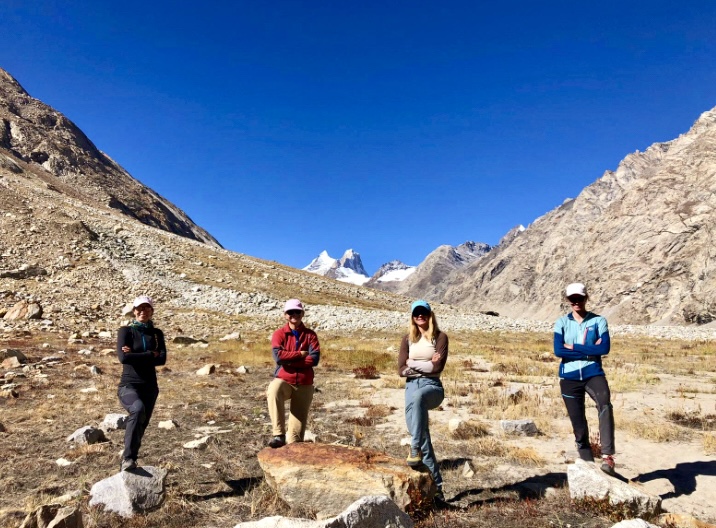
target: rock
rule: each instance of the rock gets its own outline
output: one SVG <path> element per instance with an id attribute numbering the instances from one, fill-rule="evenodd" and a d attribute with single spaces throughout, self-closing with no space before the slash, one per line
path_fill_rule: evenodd
<path id="1" fill-rule="evenodd" d="M 568 482 L 571 499 L 591 498 L 598 500 L 608 499 L 610 504 L 615 505 L 626 506 L 634 516 L 653 516 L 659 512 L 661 503 L 661 497 L 649 495 L 632 486 L 602 472 L 595 464 L 581 460 L 576 460 L 574 464 L 568 466 Z"/>
<path id="2" fill-rule="evenodd" d="M 101 339 L 109 339 L 113 338 L 113 333 L 109 331 L 102 331 L 98 332 L 98 337 Z"/>
<path id="3" fill-rule="evenodd" d="M 94 365 L 90 367 L 90 373 L 93 375 L 101 375 L 102 373 L 101 369 L 98 367 Z"/>
<path id="4" fill-rule="evenodd" d="M 185 345 L 189 345 L 199 343 L 205 344 L 209 343 L 206 340 L 194 338 L 189 336 L 176 336 L 172 339 L 172 343 L 177 344 Z"/>
<path id="5" fill-rule="evenodd" d="M 27 516 L 19 528 L 83 528 L 83 520 L 81 512 L 78 508 L 73 506 L 63 507 L 59 504 L 51 504 L 41 506 Z"/>
<path id="6" fill-rule="evenodd" d="M 408 515 L 399 509 L 395 503 L 384 495 L 362 497 L 353 503 L 341 513 L 335 517 L 320 521 L 314 521 L 302 519 L 295 519 L 277 516 L 265 518 L 258 521 L 239 523 L 233 528 L 374 528 L 412 528 L 414 524 Z"/>
<path id="7" fill-rule="evenodd" d="M 66 438 L 66 442 L 74 442 L 80 445 L 97 443 L 107 441 L 103 430 L 89 426 L 85 426 L 77 430 Z"/>
<path id="8" fill-rule="evenodd" d="M 209 436 L 205 436 L 199 439 L 185 443 L 183 446 L 186 449 L 196 449 L 201 450 L 205 449 L 211 442 L 213 437 Z"/>
<path id="9" fill-rule="evenodd" d="M 469 462 L 470 461 L 466 461 L 463 467 L 462 474 L 463 478 L 470 478 L 474 477 L 475 474 L 473 469 Z"/>
<path id="10" fill-rule="evenodd" d="M 222 341 L 237 340 L 237 341 L 241 339 L 241 335 L 239 331 L 235 331 L 237 332 L 230 333 L 219 339 L 219 341 Z"/>
<path id="11" fill-rule="evenodd" d="M 55 461 L 56 465 L 61 466 L 59 467 L 64 467 L 68 466 L 72 464 L 72 462 L 64 458 L 60 458 Z"/>
<path id="12" fill-rule="evenodd" d="M 13 356 L 6 359 L 2 361 L 2 365 L 1 363 L 2 368 L 7 369 L 18 368 L 22 366 L 22 364 L 18 358 Z"/>
<path id="13" fill-rule="evenodd" d="M 315 511 L 319 518 L 325 518 L 339 513 L 361 497 L 368 495 L 388 495 L 403 510 L 418 501 L 432 498 L 436 488 L 429 474 L 410 470 L 404 462 L 377 451 L 355 447 L 300 442 L 290 444 L 280 449 L 265 448 L 258 453 L 258 461 L 265 474 L 266 481 L 288 505 L 300 506 Z"/>
<path id="14" fill-rule="evenodd" d="M 19 394 L 14 390 L 10 389 L 8 390 L 0 390 L 0 398 L 11 399 L 18 398 Z"/>
<path id="15" fill-rule="evenodd" d="M 165 495 L 165 479 L 168 471 L 152 466 L 143 466 L 131 471 L 124 471 L 96 483 L 91 487 L 89 506 L 103 506 L 105 511 L 113 512 L 127 518 L 156 508 L 162 503 Z"/>
<path id="16" fill-rule="evenodd" d="M 539 434 L 538 428 L 532 419 L 524 419 L 522 420 L 501 420 L 500 425 L 503 431 L 508 434 L 524 436 L 534 436 Z"/>
<path id="17" fill-rule="evenodd" d="M 196 371 L 196 375 L 201 376 L 205 376 L 210 375 L 214 373 L 216 369 L 216 365 L 212 364 L 208 364 Z"/>
<path id="18" fill-rule="evenodd" d="M 507 398 L 513 405 L 518 403 L 524 399 L 524 392 L 521 388 L 517 387 L 512 387 L 507 390 Z"/>
<path id="19" fill-rule="evenodd" d="M 20 363 L 23 363 L 27 362 L 27 358 L 20 350 L 12 349 L 0 349 L 0 361 L 4 361 L 6 359 L 13 357 L 17 358 Z"/>
<path id="20" fill-rule="evenodd" d="M 29 303 L 23 300 L 17 303 L 7 311 L 7 312 L 3 317 L 3 319 L 11 321 L 25 319 L 42 319 L 42 307 L 36 303 Z"/>
<path id="21" fill-rule="evenodd" d="M 451 434 L 452 434 L 456 433 L 464 422 L 464 420 L 460 418 L 453 418 L 449 420 L 448 425 L 448 429 Z"/>
<path id="22" fill-rule="evenodd" d="M 650 523 L 639 518 L 634 519 L 630 519 L 621 521 L 613 525 L 612 528 L 661 528 L 658 526 Z"/>
<path id="23" fill-rule="evenodd" d="M 112 413 L 105 416 L 100 428 L 106 431 L 121 429 L 126 429 L 126 421 L 129 416 L 124 414 L 118 413 Z"/>
<path id="24" fill-rule="evenodd" d="M 173 420 L 167 420 L 165 421 L 160 421 L 158 424 L 158 428 L 168 430 L 172 430 L 177 428 L 178 424 Z"/>
<path id="25" fill-rule="evenodd" d="M 239 366 L 236 370 L 237 373 L 241 374 L 245 374 L 249 373 L 249 368 L 245 366 Z"/>

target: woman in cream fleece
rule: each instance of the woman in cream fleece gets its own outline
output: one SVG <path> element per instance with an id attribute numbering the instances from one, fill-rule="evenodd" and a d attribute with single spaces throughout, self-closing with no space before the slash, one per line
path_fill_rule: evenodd
<path id="1" fill-rule="evenodd" d="M 406 423 L 411 436 L 411 449 L 406 461 L 409 466 L 418 467 L 423 464 L 428 468 L 438 488 L 437 498 L 443 499 L 442 488 L 442 479 L 431 441 L 429 427 L 428 410 L 436 408 L 441 404 L 444 398 L 444 391 L 440 378 L 440 374 L 444 368 L 448 354 L 448 336 L 439 330 L 435 316 L 429 304 L 423 300 L 417 300 L 412 304 L 409 331 L 402 339 L 398 360 L 398 371 L 400 376 L 406 377 L 405 406 Z"/>

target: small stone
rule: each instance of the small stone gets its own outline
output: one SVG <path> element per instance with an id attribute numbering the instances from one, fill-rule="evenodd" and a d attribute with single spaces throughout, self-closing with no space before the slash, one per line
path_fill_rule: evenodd
<path id="1" fill-rule="evenodd" d="M 205 436 L 201 438 L 186 443 L 182 446 L 187 449 L 194 449 L 201 450 L 206 449 L 209 444 L 212 440 L 212 436 Z"/>
<path id="2" fill-rule="evenodd" d="M 178 424 L 173 420 L 167 420 L 165 421 L 160 421 L 158 424 L 158 428 L 166 430 L 172 430 L 177 428 Z"/>
<path id="3" fill-rule="evenodd" d="M 60 458 L 55 461 L 55 462 L 58 466 L 63 467 L 64 467 L 68 466 L 72 464 L 72 462 L 64 458 Z"/>
<path id="4" fill-rule="evenodd" d="M 216 370 L 216 365 L 212 364 L 209 364 L 196 371 L 196 375 L 201 376 L 207 376 L 213 374 Z"/>

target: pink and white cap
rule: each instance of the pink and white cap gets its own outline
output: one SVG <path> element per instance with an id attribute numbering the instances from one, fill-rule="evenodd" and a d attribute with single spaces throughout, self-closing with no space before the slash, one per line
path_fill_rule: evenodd
<path id="1" fill-rule="evenodd" d="M 305 311 L 303 305 L 300 300 L 296 299 L 290 299 L 285 303 L 284 308 L 284 313 L 285 313 L 291 310 L 296 310 Z"/>
<path id="2" fill-rule="evenodd" d="M 147 304 L 151 307 L 153 308 L 153 301 L 151 297 L 145 295 L 141 295 L 134 299 L 132 305 L 134 308 L 138 307 L 143 304 Z"/>

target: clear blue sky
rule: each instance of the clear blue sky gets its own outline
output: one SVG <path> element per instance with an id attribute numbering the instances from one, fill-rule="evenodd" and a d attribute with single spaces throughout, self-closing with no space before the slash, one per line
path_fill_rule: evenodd
<path id="1" fill-rule="evenodd" d="M 416 265 L 438 245 L 472 240 L 494 244 L 513 226 L 531 222 L 615 167 L 626 154 L 685 133 L 700 113 L 716 106 L 716 1 L 500 2 L 460 1 L 203 1 L 45 1 L 3 0 L 0 6 L 0 62 L 30 93 L 67 115 L 104 151 L 140 180 L 181 207 L 228 249 L 302 268 L 323 249 L 338 258 L 349 247 L 360 252 L 369 274 L 392 258 Z"/>

